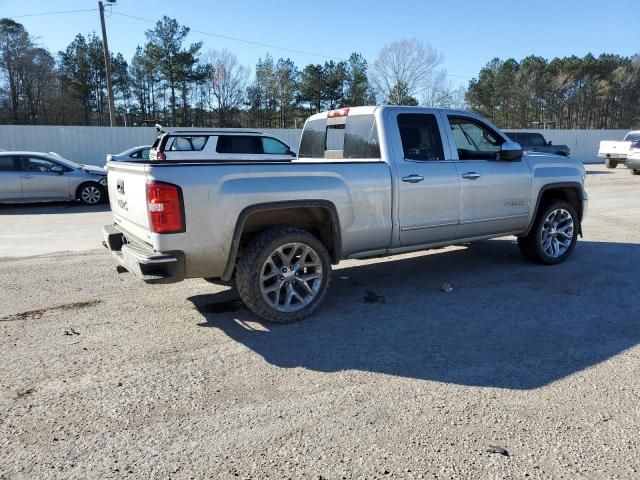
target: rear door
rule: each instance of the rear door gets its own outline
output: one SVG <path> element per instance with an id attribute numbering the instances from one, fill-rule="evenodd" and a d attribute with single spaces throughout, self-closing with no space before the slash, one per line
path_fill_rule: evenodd
<path id="1" fill-rule="evenodd" d="M 390 110 L 386 122 L 390 127 L 391 142 L 398 182 L 398 211 L 400 243 L 405 246 L 433 243 L 457 238 L 459 229 L 459 178 L 455 162 L 451 158 L 448 145 L 440 117 L 437 111 L 420 109 L 413 112 L 409 110 Z"/>
<path id="2" fill-rule="evenodd" d="M 2 155 L 0 157 L 0 201 L 18 201 L 22 199 L 21 172 L 21 165 L 20 158 L 16 156 Z"/>
<path id="3" fill-rule="evenodd" d="M 70 198 L 70 179 L 68 175 L 70 169 L 57 163 L 50 159 L 38 156 L 22 156 L 22 168 L 21 181 L 23 196 L 23 200 L 64 200 Z M 62 168 L 61 172 L 53 171 L 54 167 Z"/>
<path id="4" fill-rule="evenodd" d="M 497 160 L 501 145 L 506 141 L 497 131 L 487 124 L 478 119 L 461 115 L 446 115 L 449 126 L 448 130 L 456 165 L 460 179 L 460 235 L 466 238 L 503 233 L 510 233 L 523 230 L 526 226 L 531 206 L 531 174 L 528 163 L 523 159 L 516 161 L 503 161 Z"/>

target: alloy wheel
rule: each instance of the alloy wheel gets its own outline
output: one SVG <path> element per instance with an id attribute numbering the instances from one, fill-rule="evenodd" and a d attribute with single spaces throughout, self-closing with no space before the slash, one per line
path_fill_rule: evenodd
<path id="1" fill-rule="evenodd" d="M 323 275 L 322 263 L 318 254 L 311 246 L 301 243 L 287 243 L 274 250 L 267 258 L 260 271 L 260 289 L 263 298 L 271 307 L 280 312 L 293 312 L 303 309 L 315 299 L 322 285 Z"/>

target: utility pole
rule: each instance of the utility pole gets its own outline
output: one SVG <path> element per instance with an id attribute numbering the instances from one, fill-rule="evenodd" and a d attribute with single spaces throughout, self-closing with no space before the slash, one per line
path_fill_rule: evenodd
<path id="1" fill-rule="evenodd" d="M 115 113 L 113 89 L 111 75 L 110 55 L 109 54 L 106 29 L 104 15 L 104 6 L 102 1 L 98 1 L 101 24 L 103 44 L 104 49 L 105 67 L 107 82 L 109 107 L 110 127 L 115 127 Z"/>

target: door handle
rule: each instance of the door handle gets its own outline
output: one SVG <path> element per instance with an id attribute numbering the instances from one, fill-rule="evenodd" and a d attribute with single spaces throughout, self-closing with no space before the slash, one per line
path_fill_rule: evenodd
<path id="1" fill-rule="evenodd" d="M 420 175 L 414 174 L 413 174 L 403 177 L 402 176 L 402 181 L 405 182 L 412 183 L 416 183 L 420 182 L 424 180 L 424 177 Z"/>
<path id="2" fill-rule="evenodd" d="M 474 180 L 480 178 L 481 176 L 481 174 L 476 172 L 467 172 L 465 173 L 461 174 L 462 178 Z"/>
<path id="3" fill-rule="evenodd" d="M 26 179 L 32 178 L 34 176 L 30 175 L 22 175 L 21 178 Z"/>

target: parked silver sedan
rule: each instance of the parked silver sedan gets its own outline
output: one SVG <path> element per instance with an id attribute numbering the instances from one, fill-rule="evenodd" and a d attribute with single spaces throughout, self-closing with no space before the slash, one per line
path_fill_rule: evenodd
<path id="1" fill-rule="evenodd" d="M 0 153 L 0 202 L 5 203 L 32 202 L 67 200 L 77 200 L 88 205 L 96 205 L 106 200 L 106 170 L 100 167 L 77 164 L 54 153 L 33 152 L 25 151 L 6 151 Z"/>

